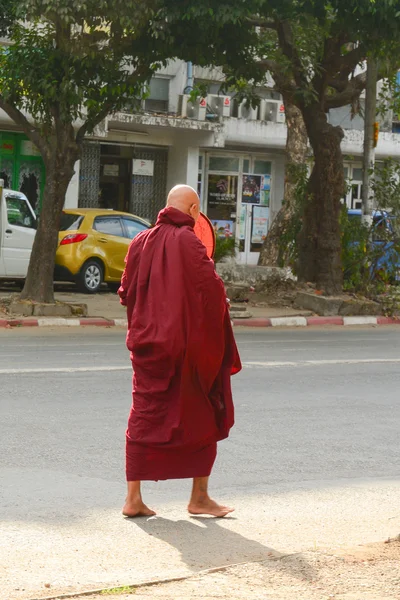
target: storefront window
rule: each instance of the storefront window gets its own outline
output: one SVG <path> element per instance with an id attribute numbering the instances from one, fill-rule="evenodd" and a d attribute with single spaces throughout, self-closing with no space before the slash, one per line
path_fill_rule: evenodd
<path id="1" fill-rule="evenodd" d="M 244 173 L 248 173 L 250 170 L 250 163 L 249 159 L 245 159 L 243 162 L 243 171 Z"/>
<path id="2" fill-rule="evenodd" d="M 260 160 L 255 160 L 254 163 L 254 174 L 258 174 L 262 175 L 271 174 L 271 163 L 270 161 Z"/>
<path id="3" fill-rule="evenodd" d="M 209 171 L 226 172 L 239 172 L 239 158 L 233 157 L 222 157 L 212 156 L 209 160 Z"/>

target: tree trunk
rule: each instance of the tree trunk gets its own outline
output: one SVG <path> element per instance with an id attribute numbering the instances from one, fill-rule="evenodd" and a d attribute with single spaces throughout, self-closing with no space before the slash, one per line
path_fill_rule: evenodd
<path id="1" fill-rule="evenodd" d="M 54 276 L 55 256 L 58 243 L 58 236 L 61 216 L 67 190 L 74 173 L 74 166 L 79 154 L 77 145 L 71 137 L 71 130 L 64 130 L 62 135 L 58 135 L 57 140 L 49 149 L 45 159 L 46 179 L 42 206 L 38 223 L 38 227 L 34 242 L 25 285 L 21 294 L 21 299 L 41 303 L 54 303 Z"/>
<path id="2" fill-rule="evenodd" d="M 296 206 L 296 191 L 298 180 L 298 172 L 300 167 L 306 163 L 308 144 L 308 137 L 301 111 L 288 99 L 284 98 L 287 128 L 286 153 L 286 166 L 284 192 L 284 199 L 282 207 L 276 216 L 269 231 L 261 251 L 258 264 L 264 266 L 286 266 L 288 258 L 285 252 L 285 248 L 282 240 L 292 219 Z"/>
<path id="3" fill-rule="evenodd" d="M 341 261 L 340 202 L 345 192 L 345 181 L 343 169 L 343 158 L 340 145 L 343 138 L 343 130 L 339 127 L 334 127 L 327 122 L 327 118 L 319 105 L 310 105 L 303 109 L 303 115 L 314 156 L 314 166 L 309 180 L 306 203 L 303 218 L 302 227 L 299 237 L 299 258 L 298 273 L 300 281 L 316 283 L 318 288 L 330 296 L 342 292 L 343 277 Z"/>

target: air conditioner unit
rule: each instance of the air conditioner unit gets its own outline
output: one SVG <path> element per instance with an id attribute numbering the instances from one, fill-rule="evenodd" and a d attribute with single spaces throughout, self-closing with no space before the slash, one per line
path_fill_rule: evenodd
<path id="1" fill-rule="evenodd" d="M 207 97 L 207 114 L 215 115 L 221 117 L 229 117 L 231 114 L 231 99 L 229 96 L 215 95 L 209 94 Z"/>
<path id="2" fill-rule="evenodd" d="M 249 104 L 245 100 L 240 102 L 237 100 L 233 100 L 233 107 L 232 116 L 236 117 L 240 119 L 253 120 L 258 120 L 259 107 L 254 108 Z"/>
<path id="3" fill-rule="evenodd" d="M 270 100 L 262 100 L 260 104 L 260 120 L 265 121 L 279 123 L 285 123 L 285 110 L 284 105 L 282 101 Z"/>
<path id="4" fill-rule="evenodd" d="M 179 112 L 180 116 L 195 120 L 204 121 L 206 117 L 207 102 L 205 98 L 199 98 L 193 102 L 190 100 L 190 96 L 185 94 L 179 97 Z"/>

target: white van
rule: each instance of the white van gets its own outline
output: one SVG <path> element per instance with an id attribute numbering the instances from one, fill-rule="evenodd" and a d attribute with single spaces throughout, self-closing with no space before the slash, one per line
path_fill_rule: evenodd
<path id="1" fill-rule="evenodd" d="M 6 189 L 0 190 L 0 279 L 11 280 L 25 279 L 27 274 L 30 257 L 36 231 L 36 216 L 27 198 L 23 193 Z"/>

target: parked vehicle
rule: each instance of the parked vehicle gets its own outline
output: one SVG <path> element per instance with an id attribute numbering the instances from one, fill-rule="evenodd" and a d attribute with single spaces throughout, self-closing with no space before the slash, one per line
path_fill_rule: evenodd
<path id="1" fill-rule="evenodd" d="M 70 209 L 63 211 L 59 236 L 59 244 L 56 255 L 55 279 L 59 281 L 72 281 L 77 283 L 81 291 L 88 293 L 97 293 L 104 281 L 113 289 L 118 288 L 125 265 L 124 260 L 131 240 L 139 233 L 151 227 L 150 223 L 131 214 L 109 210 L 87 209 Z"/>
<path id="2" fill-rule="evenodd" d="M 375 256 L 373 262 L 370 266 L 372 272 L 377 276 L 383 272 L 391 275 L 392 279 L 400 281 L 400 266 L 399 241 L 400 237 L 396 218 L 387 211 L 381 210 L 375 210 L 372 215 L 373 218 L 370 243 L 373 247 Z M 348 215 L 351 220 L 356 219 L 361 221 L 362 211 L 357 209 L 348 210 Z"/>
<path id="3" fill-rule="evenodd" d="M 76 282 L 81 290 L 87 293 L 96 293 L 104 281 L 112 288 L 118 288 L 124 268 L 124 260 L 131 240 L 140 232 L 151 227 L 150 223 L 131 214 L 107 210 L 87 209 L 72 209 L 63 211 L 59 236 L 59 244 L 56 255 L 55 280 Z M 0 279 L 23 282 L 26 277 L 37 225 L 36 216 L 26 196 L 20 192 L 4 189 L 0 201 Z"/>
<path id="4" fill-rule="evenodd" d="M 20 192 L 4 189 L 0 199 L 0 279 L 13 280 L 24 280 L 28 267 L 33 243 L 36 232 L 36 216 L 26 196 Z"/>

